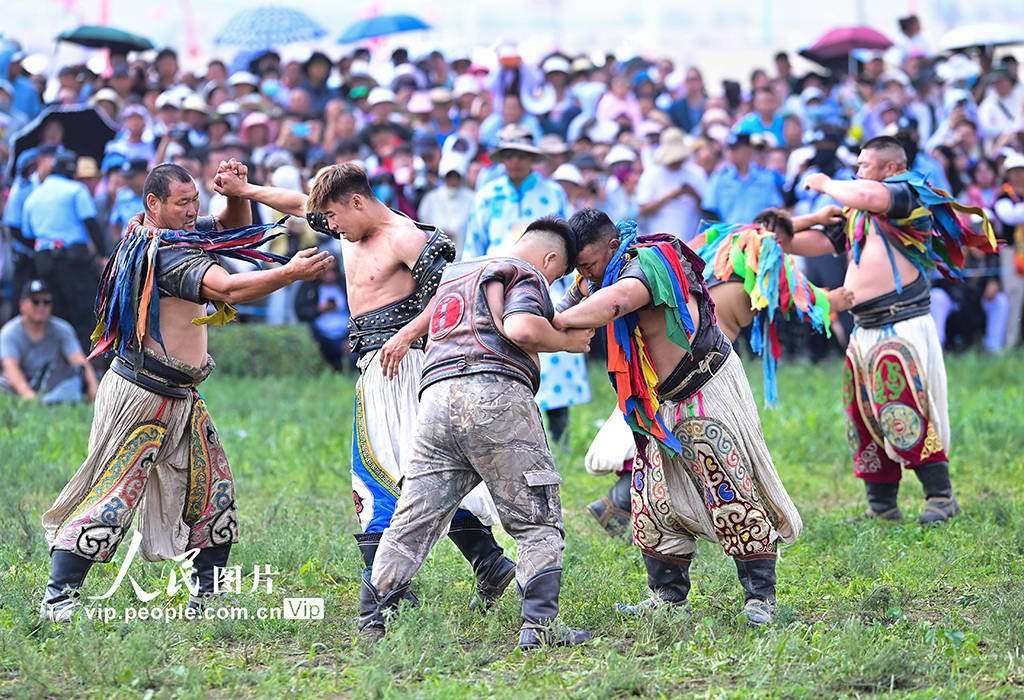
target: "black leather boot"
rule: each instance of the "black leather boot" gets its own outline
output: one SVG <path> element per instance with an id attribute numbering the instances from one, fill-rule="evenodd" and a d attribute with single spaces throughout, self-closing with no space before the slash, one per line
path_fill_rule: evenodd
<path id="1" fill-rule="evenodd" d="M 383 532 L 369 532 L 367 533 L 360 533 L 353 535 L 359 548 L 361 556 L 364 562 L 364 569 L 362 574 L 369 579 L 375 557 Z M 419 605 L 419 600 L 411 590 L 407 590 L 405 598 L 413 607 Z"/>
<path id="2" fill-rule="evenodd" d="M 559 609 L 558 599 L 560 591 L 562 568 L 551 568 L 542 571 L 531 578 L 524 587 L 518 587 L 522 600 L 522 616 L 523 622 L 520 633 L 518 647 L 525 650 L 537 649 L 541 646 L 569 646 L 581 644 L 591 639 L 593 635 L 583 630 L 573 630 L 555 620 Z"/>
<path id="3" fill-rule="evenodd" d="M 361 577 L 360 612 L 358 620 L 359 630 L 359 636 L 370 642 L 375 642 L 384 636 L 388 622 L 397 612 L 399 604 L 410 592 L 410 582 L 397 587 L 382 597 L 372 584 L 369 570 L 364 570 Z"/>
<path id="4" fill-rule="evenodd" d="M 40 619 L 61 623 L 72 621 L 81 605 L 79 601 L 79 591 L 94 561 L 65 550 L 53 550 L 51 557 L 51 573 L 40 608 Z"/>
<path id="5" fill-rule="evenodd" d="M 608 533 L 611 537 L 618 537 L 627 533 L 631 520 L 631 491 L 632 471 L 624 471 L 605 496 L 587 506 L 588 511 Z"/>
<path id="6" fill-rule="evenodd" d="M 196 592 L 190 595 L 187 608 L 193 610 L 200 611 L 215 598 L 220 596 L 222 592 L 215 592 L 215 584 L 218 572 L 223 576 L 223 570 L 227 564 L 231 543 L 200 549 L 193 561 L 192 582 L 197 588 Z"/>
<path id="7" fill-rule="evenodd" d="M 745 594 L 745 604 L 743 610 L 749 624 L 756 626 L 768 624 L 772 621 L 776 606 L 776 557 L 745 560 L 734 558 L 740 583 Z"/>
<path id="8" fill-rule="evenodd" d="M 367 533 L 359 533 L 354 535 L 358 547 L 366 569 L 371 569 L 382 534 L 382 532 L 371 532 Z"/>
<path id="9" fill-rule="evenodd" d="M 939 522 L 943 522 L 961 513 L 961 509 L 953 493 L 949 472 L 948 462 L 942 461 L 919 466 L 913 470 L 921 482 L 926 500 L 926 506 L 918 518 L 918 523 L 925 524 Z"/>
<path id="10" fill-rule="evenodd" d="M 491 528 L 486 526 L 472 514 L 451 521 L 448 536 L 472 566 L 476 580 L 476 594 L 470 604 L 470 608 L 485 613 L 500 597 L 515 577 L 515 562 L 506 556 L 494 537 Z"/>
<path id="11" fill-rule="evenodd" d="M 688 609 L 687 597 L 690 589 L 689 568 L 692 559 L 686 559 L 684 564 L 679 564 L 644 554 L 643 559 L 647 571 L 648 585 L 654 595 L 634 605 L 616 604 L 616 610 L 623 615 L 638 615 L 666 604 Z"/>
<path id="12" fill-rule="evenodd" d="M 868 504 L 868 509 L 863 515 L 848 519 L 850 523 L 868 518 L 895 521 L 903 520 L 903 515 L 898 505 L 899 482 L 887 483 L 880 483 L 865 481 L 865 491 Z"/>

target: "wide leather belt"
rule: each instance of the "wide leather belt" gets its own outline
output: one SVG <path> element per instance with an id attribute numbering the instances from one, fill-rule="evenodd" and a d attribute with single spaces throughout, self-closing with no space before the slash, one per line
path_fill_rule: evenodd
<path id="1" fill-rule="evenodd" d="M 132 383 L 156 394 L 171 398 L 179 399 L 188 397 L 194 387 L 193 379 L 174 369 L 161 364 L 149 357 L 145 357 L 143 361 L 141 371 L 137 370 L 133 362 L 120 356 L 115 356 L 110 366 L 111 371 Z"/>
<path id="2" fill-rule="evenodd" d="M 665 380 L 659 383 L 656 389 L 659 398 L 675 401 L 685 401 L 697 393 L 715 374 L 725 362 L 732 350 L 731 342 L 716 326 L 713 330 L 718 330 L 716 338 L 712 340 L 711 348 L 698 359 L 691 354 L 686 355 L 677 365 Z"/>

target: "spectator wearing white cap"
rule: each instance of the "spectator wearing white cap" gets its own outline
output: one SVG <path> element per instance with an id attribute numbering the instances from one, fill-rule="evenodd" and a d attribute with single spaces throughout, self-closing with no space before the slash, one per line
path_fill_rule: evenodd
<path id="1" fill-rule="evenodd" d="M 107 145 L 106 151 L 120 153 L 127 159 L 142 159 L 152 163 L 155 157 L 155 149 L 151 140 L 146 134 L 149 115 L 145 108 L 140 105 L 134 104 L 126 107 L 122 114 L 122 130 L 118 137 Z"/>
<path id="2" fill-rule="evenodd" d="M 257 93 L 259 89 L 259 80 L 251 73 L 247 71 L 238 71 L 231 75 L 228 82 L 235 99 L 239 100 L 247 95 Z"/>
<path id="3" fill-rule="evenodd" d="M 638 156 L 632 149 L 617 143 L 606 154 L 604 162 L 608 177 L 605 188 L 606 193 L 604 210 L 613 221 L 626 220 L 636 220 L 640 218 L 639 210 L 638 185 L 641 175 Z"/>
<path id="4" fill-rule="evenodd" d="M 446 233 L 456 245 L 457 255 L 461 258 L 465 243 L 466 226 L 473 206 L 474 192 L 466 186 L 466 176 L 472 156 L 467 151 L 449 150 L 442 153 L 438 171 L 442 179 L 439 185 L 426 193 L 420 203 L 418 210 L 419 218 L 435 225 Z"/>
<path id="5" fill-rule="evenodd" d="M 707 186 L 707 179 L 703 169 L 688 160 L 692 152 L 686 136 L 678 127 L 669 127 L 661 135 L 658 147 L 654 152 L 651 165 L 645 168 L 639 179 L 636 196 L 639 203 L 639 211 L 642 221 L 642 230 L 649 233 L 672 233 L 685 242 L 697 235 L 701 214 L 701 202 Z"/>
<path id="6" fill-rule="evenodd" d="M 543 116 L 541 120 L 542 129 L 545 134 L 557 134 L 564 137 L 569 122 L 579 111 L 574 105 L 569 85 L 569 74 L 572 66 L 567 58 L 559 54 L 555 54 L 546 58 L 541 65 L 541 69 L 545 77 L 545 86 L 551 90 L 552 104 Z"/>

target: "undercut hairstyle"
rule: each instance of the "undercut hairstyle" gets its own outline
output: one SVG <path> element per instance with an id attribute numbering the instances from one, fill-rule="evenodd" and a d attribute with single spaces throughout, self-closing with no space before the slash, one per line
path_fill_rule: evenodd
<path id="1" fill-rule="evenodd" d="M 886 158 L 896 163 L 899 168 L 904 169 L 907 167 L 908 159 L 907 153 L 897 138 L 885 135 L 872 138 L 863 144 L 861 151 L 871 150 L 878 152 Z"/>
<path id="2" fill-rule="evenodd" d="M 308 212 L 324 211 L 332 202 L 347 205 L 352 195 L 357 194 L 370 198 L 375 198 L 374 192 L 364 169 L 355 163 L 347 162 L 342 164 L 328 166 L 318 172 L 314 181 L 307 199 L 306 208 Z"/>
<path id="3" fill-rule="evenodd" d="M 619 236 L 618 229 L 607 214 L 597 208 L 584 208 L 572 215 L 569 220 L 569 224 L 574 234 L 577 250 L 581 250 L 586 247 L 593 244 L 605 244 Z"/>
<path id="4" fill-rule="evenodd" d="M 752 223 L 755 225 L 772 232 L 778 237 L 785 240 L 791 239 L 794 234 L 794 229 L 791 217 L 783 211 L 775 208 L 770 208 L 759 213 Z"/>
<path id="5" fill-rule="evenodd" d="M 558 216 L 546 216 L 531 222 L 524 231 L 523 238 L 532 234 L 541 234 L 550 235 L 560 240 L 564 250 L 567 262 L 566 272 L 576 268 L 577 248 L 576 238 L 573 230 L 568 221 Z"/>
<path id="6" fill-rule="evenodd" d="M 147 200 L 149 194 L 153 194 L 160 202 L 166 202 L 170 194 L 172 182 L 191 183 L 193 179 L 189 172 L 179 164 L 173 163 L 165 163 L 157 166 L 151 170 L 145 181 L 143 189 L 143 202 Z"/>

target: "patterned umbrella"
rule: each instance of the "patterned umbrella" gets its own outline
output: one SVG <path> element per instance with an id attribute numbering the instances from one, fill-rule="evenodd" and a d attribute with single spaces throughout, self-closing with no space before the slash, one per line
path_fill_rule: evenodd
<path id="1" fill-rule="evenodd" d="M 358 21 L 349 27 L 339 38 L 338 43 L 352 43 L 371 38 L 409 31 L 431 29 L 430 25 L 418 18 L 407 14 L 377 16 Z"/>
<path id="2" fill-rule="evenodd" d="M 236 13 L 213 39 L 215 44 L 232 45 L 254 50 L 266 49 L 279 45 L 317 39 L 327 34 L 324 29 L 302 11 L 288 7 L 274 6 L 259 6 Z"/>

